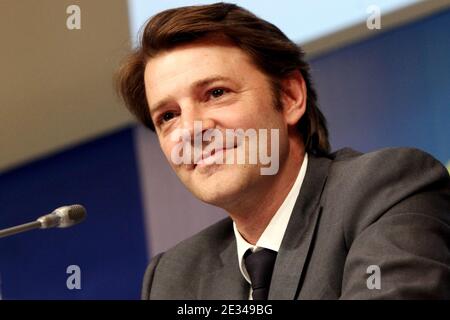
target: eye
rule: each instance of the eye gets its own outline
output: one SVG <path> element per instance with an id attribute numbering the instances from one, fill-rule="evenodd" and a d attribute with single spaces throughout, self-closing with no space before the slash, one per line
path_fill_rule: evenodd
<path id="1" fill-rule="evenodd" d="M 157 122 L 159 123 L 157 124 L 161 124 L 169 121 L 175 117 L 175 113 L 170 111 L 166 112 L 164 112 L 159 118 Z"/>
<path id="2" fill-rule="evenodd" d="M 174 116 L 174 113 L 172 112 L 167 112 L 163 114 L 162 119 L 163 121 L 167 121 L 171 120 Z"/>
<path id="3" fill-rule="evenodd" d="M 218 98 L 222 96 L 227 92 L 226 89 L 222 88 L 214 88 L 208 92 L 209 96 L 211 96 L 213 98 Z"/>
<path id="4" fill-rule="evenodd" d="M 214 89 L 211 91 L 211 95 L 216 98 L 222 96 L 224 94 L 224 90 L 220 88 L 218 89 Z"/>

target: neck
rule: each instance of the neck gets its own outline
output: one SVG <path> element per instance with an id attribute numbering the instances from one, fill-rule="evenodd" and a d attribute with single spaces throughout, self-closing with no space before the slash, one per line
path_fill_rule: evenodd
<path id="1" fill-rule="evenodd" d="M 237 228 L 245 240 L 254 246 L 275 214 L 282 204 L 293 186 L 300 170 L 305 155 L 303 144 L 295 140 L 293 144 L 291 141 L 287 158 L 277 174 L 267 179 L 265 183 L 261 183 L 259 187 L 252 190 L 246 194 L 243 200 L 235 207 L 227 211 L 236 224 Z"/>

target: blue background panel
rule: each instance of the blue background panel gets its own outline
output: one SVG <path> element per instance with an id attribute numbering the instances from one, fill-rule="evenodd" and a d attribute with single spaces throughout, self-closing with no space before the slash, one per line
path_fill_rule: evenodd
<path id="1" fill-rule="evenodd" d="M 27 222 L 60 206 L 68 204 L 81 203 L 87 208 L 88 216 L 85 222 L 67 229 L 34 230 L 26 233 L 0 239 L 0 266 L 1 286 L 3 299 L 138 299 L 143 275 L 147 261 L 147 253 L 139 186 L 133 140 L 132 129 L 126 129 L 121 131 L 74 148 L 7 173 L 0 176 L 0 227 L 3 228 Z M 81 269 L 81 290 L 68 290 L 66 286 L 66 268 L 70 265 L 78 265 Z"/>
<path id="2" fill-rule="evenodd" d="M 450 9 L 362 41 L 328 53 L 311 60 L 313 78 L 317 87 L 321 107 L 328 121 L 333 149 L 349 146 L 364 152 L 390 146 L 409 146 L 422 149 L 430 153 L 444 163 L 450 160 Z"/>

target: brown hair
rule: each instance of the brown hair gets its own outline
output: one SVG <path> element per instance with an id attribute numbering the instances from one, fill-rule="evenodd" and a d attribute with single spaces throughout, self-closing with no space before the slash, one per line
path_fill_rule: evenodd
<path id="1" fill-rule="evenodd" d="M 303 60 L 304 54 L 301 48 L 289 39 L 274 25 L 259 18 L 250 12 L 234 4 L 222 3 L 208 5 L 183 7 L 171 9 L 158 13 L 149 20 L 141 34 L 140 45 L 124 62 L 117 75 L 117 90 L 124 100 L 127 108 L 147 127 L 155 131 L 146 98 L 144 82 L 144 73 L 146 62 L 162 51 L 172 49 L 179 45 L 195 41 L 208 36 L 224 36 L 249 55 L 256 66 L 272 80 L 272 84 L 276 98 L 280 93 L 280 80 L 291 72 L 298 70 L 304 79 L 307 90 L 307 103 L 305 115 L 300 119 L 297 126 L 305 145 L 305 150 L 313 154 L 328 154 L 330 149 L 326 121 L 317 104 L 317 96 L 311 81 L 308 64 Z"/>

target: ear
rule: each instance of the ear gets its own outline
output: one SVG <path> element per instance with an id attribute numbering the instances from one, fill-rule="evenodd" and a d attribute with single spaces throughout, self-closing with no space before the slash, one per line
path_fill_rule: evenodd
<path id="1" fill-rule="evenodd" d="M 306 110 L 306 104 L 307 94 L 306 85 L 300 71 L 296 70 L 284 78 L 281 82 L 281 97 L 284 117 L 287 124 L 292 126 L 296 124 L 304 114 Z"/>

